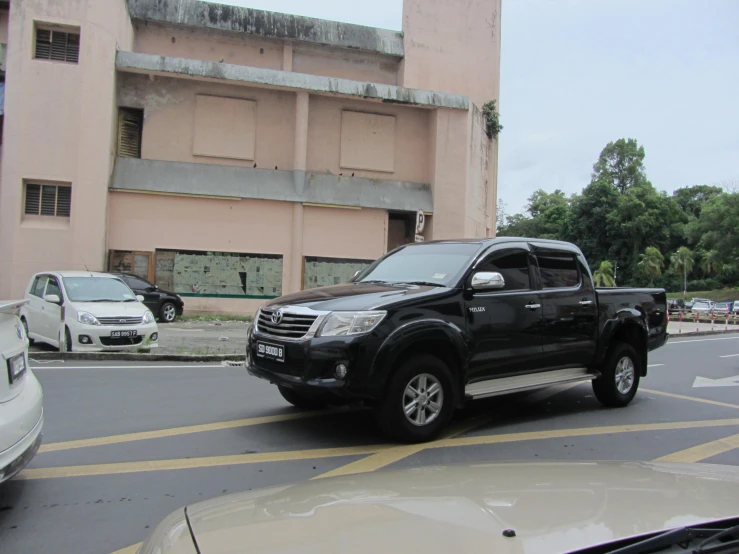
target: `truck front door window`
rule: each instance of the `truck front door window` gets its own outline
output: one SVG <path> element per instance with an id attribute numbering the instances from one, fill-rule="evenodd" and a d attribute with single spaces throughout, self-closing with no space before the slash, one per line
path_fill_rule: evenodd
<path id="1" fill-rule="evenodd" d="M 505 283 L 504 288 L 498 290 L 509 291 L 526 290 L 530 289 L 530 273 L 528 261 L 528 253 L 523 251 L 499 256 L 491 259 L 476 269 L 477 272 L 495 272 L 499 273 L 504 277 Z"/>

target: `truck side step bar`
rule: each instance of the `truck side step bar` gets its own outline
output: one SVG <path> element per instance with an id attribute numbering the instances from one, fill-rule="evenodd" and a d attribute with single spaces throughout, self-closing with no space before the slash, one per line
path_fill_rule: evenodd
<path id="1" fill-rule="evenodd" d="M 529 390 L 557 384 L 590 380 L 599 377 L 599 373 L 591 371 L 583 367 L 575 367 L 551 371 L 544 371 L 536 373 L 493 379 L 468 384 L 465 388 L 465 395 L 476 399 Z"/>

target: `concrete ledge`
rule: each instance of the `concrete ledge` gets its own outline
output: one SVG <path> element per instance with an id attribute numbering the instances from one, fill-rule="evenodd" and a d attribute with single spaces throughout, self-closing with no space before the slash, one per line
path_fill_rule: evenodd
<path id="1" fill-rule="evenodd" d="M 174 77 L 184 77 L 215 81 L 224 81 L 285 90 L 301 90 L 319 94 L 344 96 L 390 103 L 404 104 L 432 108 L 443 108 L 468 110 L 470 103 L 467 96 L 448 93 L 400 87 L 389 85 L 251 67 L 238 65 L 153 55 L 123 51 L 118 51 L 115 64 L 120 71 Z"/>
<path id="2" fill-rule="evenodd" d="M 29 352 L 28 359 L 41 361 L 50 360 L 125 361 L 141 361 L 145 362 L 162 361 L 176 361 L 192 363 L 196 363 L 220 361 L 225 361 L 244 362 L 245 354 L 225 355 L 190 355 L 168 354 L 124 353 L 113 353 L 109 352 L 93 353 L 86 353 L 36 352 Z"/>
<path id="3" fill-rule="evenodd" d="M 247 198 L 309 203 L 340 205 L 354 207 L 415 211 L 422 209 L 427 212 L 433 212 L 433 202 L 429 184 L 343 176 L 309 172 L 305 174 L 305 185 L 301 193 L 296 188 L 294 178 L 303 179 L 302 172 L 206 164 L 199 164 L 128 158 L 117 158 L 110 190 L 233 198 Z"/>
<path id="4" fill-rule="evenodd" d="M 673 341 L 680 338 L 687 338 L 704 336 L 715 335 L 724 335 L 728 334 L 730 335 L 734 334 L 739 333 L 739 329 L 730 329 L 728 330 L 721 330 L 692 332 L 682 333 L 669 333 L 668 342 Z"/>
<path id="5" fill-rule="evenodd" d="M 378 53 L 400 58 L 404 56 L 403 36 L 395 31 L 281 13 L 193 0 L 173 0 L 163 2 L 159 0 L 127 0 L 130 17 L 135 20 L 155 21 L 178 25 L 192 26 L 231 32 L 236 32 L 280 39 L 298 41 Z"/>

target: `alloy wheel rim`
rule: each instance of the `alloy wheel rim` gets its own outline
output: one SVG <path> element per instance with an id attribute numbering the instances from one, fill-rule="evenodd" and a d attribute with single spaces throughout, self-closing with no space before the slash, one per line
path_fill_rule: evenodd
<path id="1" fill-rule="evenodd" d="M 166 305 L 164 311 L 164 316 L 167 321 L 172 321 L 174 318 L 175 314 L 175 310 L 174 306 L 170 305 Z"/>
<path id="2" fill-rule="evenodd" d="M 635 367 L 633 362 L 630 357 L 623 357 L 617 364 L 615 375 L 615 381 L 617 390 L 622 394 L 627 394 L 632 389 L 635 379 Z"/>
<path id="3" fill-rule="evenodd" d="M 407 385 L 404 392 L 402 400 L 402 406 L 406 419 L 412 424 L 419 427 L 428 425 L 438 418 L 443 406 L 443 388 L 439 380 L 434 376 L 428 373 L 424 373 L 414 377 Z"/>

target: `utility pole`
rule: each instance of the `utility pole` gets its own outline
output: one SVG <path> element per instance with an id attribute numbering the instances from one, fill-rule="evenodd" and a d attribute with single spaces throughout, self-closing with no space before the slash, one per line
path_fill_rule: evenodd
<path id="1" fill-rule="evenodd" d="M 618 286 L 617 285 L 616 281 L 618 266 L 619 265 L 615 264 L 614 275 L 614 287 Z"/>

